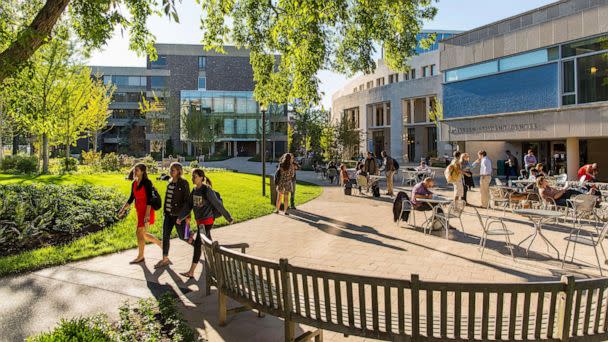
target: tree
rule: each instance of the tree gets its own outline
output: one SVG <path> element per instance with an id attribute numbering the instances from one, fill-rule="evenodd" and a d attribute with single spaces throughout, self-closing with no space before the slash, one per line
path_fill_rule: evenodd
<path id="1" fill-rule="evenodd" d="M 194 153 L 205 153 L 204 150 L 210 151 L 211 144 L 215 142 L 219 128 L 220 120 L 209 113 L 199 110 L 192 110 L 189 113 L 185 111 L 182 115 L 182 135 L 187 140 L 193 143 L 197 151 Z"/>
<path id="2" fill-rule="evenodd" d="M 111 37 L 116 27 L 126 30 L 130 36 L 130 48 L 141 54 L 148 53 L 154 59 L 156 55 L 154 46 L 155 39 L 145 24 L 149 16 L 163 13 L 176 21 L 179 20 L 175 5 L 175 0 L 100 0 L 96 1 L 86 0 L 37 0 L 33 1 L 3 0 L 0 5 L 0 83 L 10 76 L 14 76 L 25 66 L 27 61 L 32 58 L 37 50 L 54 40 L 55 26 L 62 21 L 73 30 L 87 51 L 102 47 Z M 70 15 L 63 15 L 68 11 Z"/>
<path id="3" fill-rule="evenodd" d="M 161 156 L 163 159 L 166 153 L 173 153 L 168 151 L 168 144 L 174 131 L 179 128 L 179 116 L 178 112 L 179 108 L 179 100 L 174 97 L 165 98 L 164 100 L 160 100 L 154 93 L 151 101 L 142 96 L 142 100 L 139 104 L 140 112 L 146 115 L 147 127 L 151 133 L 158 135 L 156 139 L 151 139 L 151 145 L 158 145 L 161 151 Z"/>
<path id="4" fill-rule="evenodd" d="M 335 160 L 338 156 L 338 147 L 337 142 L 335 138 L 336 137 L 335 126 L 333 125 L 328 125 L 323 128 L 321 135 L 320 144 L 322 151 L 323 158 L 326 160 Z"/>
<path id="5" fill-rule="evenodd" d="M 408 69 L 408 58 L 414 53 L 417 42 L 416 35 L 420 32 L 424 20 L 431 20 L 437 12 L 432 0 L 338 0 L 332 1 L 310 0 L 301 1 L 285 0 L 200 0 L 202 12 L 203 43 L 207 49 L 221 50 L 226 41 L 251 50 L 250 59 L 256 84 L 254 94 L 257 101 L 263 104 L 276 103 L 288 103 L 296 99 L 309 103 L 317 103 L 319 99 L 317 72 L 322 69 L 332 69 L 340 73 L 373 72 L 376 66 L 373 55 L 378 46 L 382 46 L 386 63 L 392 70 L 403 71 Z M 73 29 L 87 51 L 101 47 L 111 36 L 117 26 L 130 32 L 130 48 L 140 53 L 147 53 L 155 60 L 154 38 L 145 25 L 149 16 L 163 13 L 178 21 L 175 0 L 59 0 L 31 1 L 6 0 L 0 3 L 0 12 L 13 13 L 12 6 L 19 5 L 26 8 L 24 20 L 0 26 L 0 36 L 8 41 L 0 47 L 0 82 L 19 71 L 41 46 L 53 40 L 53 29 L 67 8 L 69 15 L 64 19 L 69 27 Z M 433 42 L 434 36 L 419 42 L 424 48 Z"/>
<path id="6" fill-rule="evenodd" d="M 225 42 L 230 41 L 238 46 L 251 49 L 250 59 L 256 84 L 254 95 L 259 103 L 289 103 L 293 100 L 300 100 L 306 103 L 318 103 L 319 97 L 317 71 L 326 68 L 348 74 L 359 72 L 372 73 L 376 66 L 372 56 L 377 46 L 382 45 L 387 65 L 393 70 L 404 71 L 408 69 L 408 59 L 414 53 L 417 42 L 416 35 L 420 32 L 424 20 L 431 20 L 438 10 L 432 6 L 433 0 L 337 0 L 333 1 L 311 0 L 300 1 L 286 0 L 201 0 L 203 12 L 202 27 L 204 34 L 202 41 L 206 48 L 221 51 Z M 434 40 L 433 36 L 419 42 L 426 48 Z M 280 55 L 279 62 L 275 53 Z"/>
<path id="7" fill-rule="evenodd" d="M 112 112 L 108 109 L 115 89 L 115 87 L 110 85 L 104 85 L 100 78 L 96 76 L 96 80 L 92 89 L 88 104 L 87 105 L 87 117 L 89 117 L 89 123 L 88 128 L 89 136 L 93 143 L 93 151 L 97 153 L 98 147 L 98 140 L 99 132 L 107 126 L 108 119 Z"/>
<path id="8" fill-rule="evenodd" d="M 304 146 L 306 152 L 311 151 L 319 152 L 321 149 L 320 143 L 322 130 L 325 126 L 329 125 L 329 112 L 322 109 L 314 108 L 311 106 L 294 106 L 293 125 L 293 142 L 295 146 Z"/>
<path id="9" fill-rule="evenodd" d="M 339 153 L 343 159 L 350 159 L 356 154 L 357 150 L 360 145 L 362 137 L 362 132 L 357 126 L 355 122 L 344 117 L 341 121 L 337 123 L 335 128 L 336 138 L 339 148 Z"/>

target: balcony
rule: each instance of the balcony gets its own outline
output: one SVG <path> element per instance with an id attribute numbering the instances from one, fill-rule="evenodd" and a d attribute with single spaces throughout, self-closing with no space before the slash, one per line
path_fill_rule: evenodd
<path id="1" fill-rule="evenodd" d="M 145 139 L 151 141 L 155 140 L 164 141 L 170 139 L 170 134 L 160 133 L 146 133 L 145 135 Z"/>
<path id="2" fill-rule="evenodd" d="M 122 139 L 118 137 L 104 137 L 103 140 L 104 143 L 107 144 L 120 144 Z"/>
<path id="3" fill-rule="evenodd" d="M 139 103 L 137 102 L 111 102 L 109 106 L 109 109 L 132 109 L 136 110 L 139 109 Z"/>
<path id="4" fill-rule="evenodd" d="M 109 118 L 108 121 L 108 126 L 112 126 L 121 127 L 134 125 L 137 126 L 145 126 L 145 123 L 146 125 L 145 119 L 137 117 L 132 117 L 130 118 Z"/>

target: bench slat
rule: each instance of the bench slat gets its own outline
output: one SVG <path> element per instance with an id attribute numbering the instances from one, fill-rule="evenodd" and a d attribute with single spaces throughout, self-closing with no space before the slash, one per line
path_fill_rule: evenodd
<path id="1" fill-rule="evenodd" d="M 528 339 L 529 321 L 530 323 L 529 317 L 530 319 L 530 309 L 531 293 L 529 292 L 525 292 L 524 297 L 523 315 L 522 334 L 522 339 L 526 340 Z"/>
<path id="2" fill-rule="evenodd" d="M 468 292 L 468 325 L 467 338 L 472 341 L 475 337 L 475 309 L 476 293 L 474 292 Z"/>
<path id="3" fill-rule="evenodd" d="M 598 293 L 596 303 L 595 321 L 594 323 L 593 332 L 594 334 L 598 334 L 600 327 L 600 318 L 602 310 L 602 306 L 605 288 L 603 287 L 602 287 L 598 289 Z"/>
<path id="4" fill-rule="evenodd" d="M 348 322 L 350 327 L 354 329 L 354 313 L 353 292 L 353 285 L 351 281 L 346 281 L 347 298 L 348 312 Z"/>
<path id="5" fill-rule="evenodd" d="M 509 340 L 514 340 L 515 338 L 515 328 L 517 316 L 516 317 L 517 310 L 517 306 L 518 296 L 517 292 L 511 292 L 510 297 L 510 306 L 509 323 L 508 336 Z"/>
<path id="6" fill-rule="evenodd" d="M 336 313 L 337 317 L 337 322 L 340 326 L 344 324 L 343 319 L 342 302 L 341 283 L 342 282 L 334 280 L 334 288 L 336 301 L 337 311 Z"/>
<path id="7" fill-rule="evenodd" d="M 489 310 L 489 299 L 490 295 L 488 291 L 483 291 L 482 294 L 482 320 L 481 333 L 483 341 L 488 339 L 488 320 L 490 315 Z"/>
<path id="8" fill-rule="evenodd" d="M 461 326 L 462 322 L 461 311 L 462 292 L 460 290 L 456 290 L 455 292 L 454 290 L 455 299 L 454 312 L 454 321 L 455 319 L 454 333 L 455 337 L 459 339 L 462 338 L 461 331 Z"/>
<path id="9" fill-rule="evenodd" d="M 397 288 L 398 294 L 398 330 L 401 335 L 405 334 L 405 313 L 404 304 L 405 300 L 404 297 L 404 293 L 405 289 L 403 288 Z"/>
<path id="10" fill-rule="evenodd" d="M 534 338 L 537 340 L 541 338 L 542 329 L 543 315 L 544 303 L 545 297 L 545 293 L 543 292 L 539 292 L 538 294 L 536 310 L 536 321 L 534 334 Z"/>
<path id="11" fill-rule="evenodd" d="M 365 284 L 361 283 L 358 283 L 359 303 L 359 317 L 362 330 L 363 329 L 367 329 L 366 312 L 366 307 L 365 288 Z"/>
<path id="12" fill-rule="evenodd" d="M 297 314 L 301 314 L 300 300 L 299 287 L 298 276 L 296 273 L 292 273 L 292 281 L 294 290 L 295 306 L 295 311 Z"/>
<path id="13" fill-rule="evenodd" d="M 499 340 L 502 339 L 502 333 L 503 313 L 503 309 L 504 293 L 498 291 L 497 295 L 496 314 L 495 313 L 496 318 L 495 339 Z"/>
<path id="14" fill-rule="evenodd" d="M 372 310 L 372 317 L 373 321 L 372 326 L 375 331 L 379 330 L 379 317 L 378 313 L 379 309 L 378 294 L 378 286 L 374 284 L 370 284 L 371 288 Z"/>
<path id="15" fill-rule="evenodd" d="M 551 291 L 551 295 L 549 313 L 548 329 L 547 336 L 549 338 L 553 338 L 554 333 L 555 317 L 557 302 L 558 292 L 556 291 Z"/>
<path id="16" fill-rule="evenodd" d="M 313 296 L 315 311 L 315 319 L 320 320 L 321 320 L 320 296 L 318 282 L 319 284 L 319 278 L 315 277 L 312 277 L 313 285 Z"/>
<path id="17" fill-rule="evenodd" d="M 385 328 L 386 332 L 392 332 L 392 314 L 391 287 L 388 286 L 384 286 L 384 305 L 385 319 L 384 317 L 385 323 Z"/>
<path id="18" fill-rule="evenodd" d="M 326 321 L 329 322 L 333 322 L 332 320 L 331 309 L 331 305 L 329 286 L 329 281 L 326 277 L 322 279 L 323 283 L 323 289 L 325 301 L 325 311 Z"/>
<path id="19" fill-rule="evenodd" d="M 433 291 L 430 290 L 426 290 L 426 333 L 427 337 L 433 337 Z"/>
<path id="20" fill-rule="evenodd" d="M 593 297 L 595 290 L 587 290 L 587 299 L 585 313 L 583 328 L 583 335 L 588 335 L 589 333 L 589 329 L 591 314 L 592 309 Z"/>
<path id="21" fill-rule="evenodd" d="M 311 312 L 310 308 L 309 293 L 308 280 L 308 276 L 304 275 L 302 275 L 302 280 L 303 288 L 305 303 L 305 309 L 306 317 L 311 317 L 310 312 Z"/>
<path id="22" fill-rule="evenodd" d="M 574 316 L 572 322 L 572 336 L 578 336 L 580 314 L 581 304 L 582 294 L 582 290 L 578 289 L 576 293 L 575 301 L 573 311 L 574 309 Z"/>

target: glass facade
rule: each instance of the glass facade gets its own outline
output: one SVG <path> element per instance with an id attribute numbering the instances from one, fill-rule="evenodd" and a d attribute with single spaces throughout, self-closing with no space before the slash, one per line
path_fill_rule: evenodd
<path id="1" fill-rule="evenodd" d="M 578 103 L 588 103 L 608 100 L 608 53 L 604 53 L 583 57 L 577 59 L 577 92 L 578 94 L 577 99 Z"/>
<path id="2" fill-rule="evenodd" d="M 217 117 L 222 122 L 219 126 L 218 139 L 232 139 L 236 138 L 250 140 L 258 139 L 258 135 L 261 130 L 261 113 L 259 112 L 257 103 L 253 97 L 253 92 L 247 91 L 199 91 L 183 90 L 181 93 L 181 111 L 182 115 L 189 115 L 189 113 L 201 111 Z M 284 106 L 271 105 L 267 113 L 267 120 L 272 120 L 273 117 L 286 115 Z M 269 134 L 286 134 L 286 128 L 284 132 L 269 132 Z"/>
<path id="3" fill-rule="evenodd" d="M 151 76 L 151 88 L 154 89 L 163 89 L 167 87 L 167 85 L 168 77 L 164 76 Z"/>
<path id="4" fill-rule="evenodd" d="M 198 68 L 201 69 L 205 69 L 206 67 L 206 57 L 204 56 L 199 56 L 198 59 Z"/>
<path id="5" fill-rule="evenodd" d="M 128 87 L 145 88 L 147 84 L 147 78 L 144 76 L 134 76 L 112 75 L 104 75 L 103 78 L 104 84 L 113 84 L 120 87 Z"/>
<path id="6" fill-rule="evenodd" d="M 166 56 L 161 56 L 159 55 L 156 61 L 150 61 L 151 68 L 154 69 L 159 69 L 166 68 L 167 64 L 167 60 Z"/>
<path id="7" fill-rule="evenodd" d="M 455 35 L 455 33 L 436 33 L 435 42 L 428 48 L 424 49 L 418 44 L 415 50 L 416 54 L 420 54 L 429 52 L 437 50 L 439 47 L 439 42 L 443 40 L 451 37 Z M 435 33 L 431 32 L 423 32 L 416 35 L 416 39 L 419 41 L 426 38 L 430 37 L 431 35 Z"/>
<path id="8" fill-rule="evenodd" d="M 206 90 L 206 78 L 204 77 L 199 77 L 198 80 L 198 89 L 201 90 Z"/>

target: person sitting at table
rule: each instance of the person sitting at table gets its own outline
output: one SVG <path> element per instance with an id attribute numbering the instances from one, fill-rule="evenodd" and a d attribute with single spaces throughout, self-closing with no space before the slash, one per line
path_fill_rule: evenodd
<path id="1" fill-rule="evenodd" d="M 572 189 L 563 189 L 559 190 L 549 186 L 547 179 L 543 176 L 539 176 L 536 180 L 536 184 L 539 190 L 539 194 L 543 200 L 551 198 L 555 201 L 556 205 L 561 206 L 567 206 L 567 200 L 574 196 L 582 194 L 582 192 Z"/>
<path id="2" fill-rule="evenodd" d="M 428 203 L 423 202 L 419 202 L 418 199 L 429 199 L 433 197 L 433 192 L 429 191 L 434 185 L 434 180 L 430 177 L 426 177 L 423 181 L 418 183 L 413 187 L 412 192 L 411 201 L 413 205 L 415 210 L 420 211 L 430 211 L 434 208 Z"/>
<path id="3" fill-rule="evenodd" d="M 417 176 L 418 182 L 422 181 L 426 174 L 431 172 L 431 168 L 428 166 L 424 160 L 421 160 L 420 165 L 415 168 L 416 169 L 414 170 L 418 172 Z"/>
<path id="4" fill-rule="evenodd" d="M 584 177 L 584 181 L 587 182 L 594 182 L 596 178 L 596 176 L 598 172 L 598 167 L 597 163 L 592 163 L 594 164 L 587 164 L 583 166 L 578 170 L 577 177 L 578 181 Z"/>
<path id="5" fill-rule="evenodd" d="M 349 183 L 350 179 L 345 165 L 341 163 L 340 168 L 339 176 L 340 178 L 340 185 L 344 186 Z"/>
<path id="6" fill-rule="evenodd" d="M 534 169 L 531 169 L 530 172 L 530 174 L 528 178 L 529 180 L 536 181 L 537 178 L 539 174 L 538 170 Z"/>
<path id="7" fill-rule="evenodd" d="M 537 172 L 537 177 L 542 176 L 547 176 L 546 172 L 545 174 L 544 165 L 542 163 L 538 163 L 535 168 L 535 169 Z"/>

